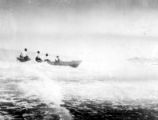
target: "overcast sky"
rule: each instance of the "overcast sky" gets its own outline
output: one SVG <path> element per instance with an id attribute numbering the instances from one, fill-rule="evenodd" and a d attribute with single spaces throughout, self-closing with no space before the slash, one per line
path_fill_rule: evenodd
<path id="1" fill-rule="evenodd" d="M 106 41 L 106 36 L 111 36 L 115 39 L 121 40 L 121 36 L 127 38 L 134 39 L 137 37 L 136 39 L 147 37 L 153 37 L 156 41 L 158 34 L 158 0 L 0 0 L 0 48 L 9 48 L 20 49 L 24 47 L 33 48 L 48 48 L 49 50 L 53 48 L 55 50 L 63 48 L 63 46 L 70 47 L 73 51 L 76 47 L 81 48 L 81 47 L 87 51 L 89 45 L 92 48 L 99 38 L 105 39 Z M 84 41 L 88 39 L 93 38 L 93 43 Z M 101 41 L 99 46 L 107 42 Z"/>
<path id="2" fill-rule="evenodd" d="M 135 8 L 139 8 L 137 9 L 144 8 L 156 8 L 158 4 L 158 1 L 156 0 L 13 0 L 0 0 L 1 4 L 2 7 L 3 5 L 3 8 L 15 8 L 32 7 L 36 7 L 51 8 L 55 9 L 53 8 L 61 9 L 68 8 L 72 9 L 71 8 L 76 10 L 77 9 L 87 9 L 101 7 L 115 7 L 116 9 L 121 8 L 129 8 L 127 9 Z"/>
<path id="3" fill-rule="evenodd" d="M 158 13 L 157 15 L 158 1 L 156 0 L 0 0 L 0 24 L 2 29 L 0 31 L 2 33 L 10 34 L 14 34 L 14 32 L 19 33 L 24 33 L 24 34 L 28 33 L 39 34 L 37 33 L 44 34 L 62 33 L 69 34 L 73 33 L 82 34 L 92 33 L 115 34 L 121 34 L 125 35 L 129 34 L 136 35 L 157 35 L 158 22 Z"/>

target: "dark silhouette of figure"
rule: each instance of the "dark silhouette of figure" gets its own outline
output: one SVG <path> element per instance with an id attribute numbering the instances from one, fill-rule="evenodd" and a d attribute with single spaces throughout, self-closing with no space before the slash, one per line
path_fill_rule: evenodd
<path id="1" fill-rule="evenodd" d="M 42 62 L 42 60 L 40 56 L 40 51 L 37 51 L 37 54 L 35 60 L 38 62 Z"/>
<path id="2" fill-rule="evenodd" d="M 47 54 L 46 52 L 44 61 L 50 61 L 49 58 L 48 52 Z"/>
<path id="3" fill-rule="evenodd" d="M 21 59 L 28 60 L 29 58 L 27 52 L 27 48 L 25 48 L 24 51 L 21 52 L 20 57 Z"/>

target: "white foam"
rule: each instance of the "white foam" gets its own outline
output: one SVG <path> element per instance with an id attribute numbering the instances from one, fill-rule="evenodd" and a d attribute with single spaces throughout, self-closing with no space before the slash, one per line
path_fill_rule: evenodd
<path id="1" fill-rule="evenodd" d="M 157 96 L 158 89 L 157 84 L 158 82 L 154 81 L 148 82 L 142 82 L 144 81 L 138 82 L 127 82 L 110 81 L 106 82 L 95 82 L 80 84 L 73 83 L 65 85 L 65 94 L 66 94 L 68 98 L 75 97 L 77 98 L 78 97 L 84 100 L 85 99 L 103 101 L 110 101 L 116 103 L 121 103 L 125 104 L 127 102 L 131 102 L 137 104 L 141 103 L 140 104 L 144 103 L 144 101 L 147 101 L 149 104 L 152 100 L 152 102 L 157 102 L 158 100 L 158 94 Z"/>
<path id="2" fill-rule="evenodd" d="M 36 80 L 30 81 L 26 81 L 21 83 L 20 86 L 23 91 L 25 91 L 26 95 L 30 95 L 28 96 L 34 95 L 38 97 L 42 100 L 49 103 L 61 104 L 62 102 L 62 97 L 61 90 L 60 86 L 56 82 L 52 80 L 47 76 L 41 72 L 39 71 L 41 70 L 37 70 L 38 67 L 34 67 L 36 68 L 36 70 L 34 69 L 30 70 L 33 72 L 34 76 L 36 76 L 39 78 Z"/>
<path id="3" fill-rule="evenodd" d="M 139 64 L 131 63 L 127 61 L 123 61 L 118 65 L 110 69 L 109 68 L 106 64 L 103 64 L 104 62 L 93 65 L 93 63 L 83 61 L 80 67 L 75 69 L 70 67 L 64 67 L 52 66 L 45 63 L 18 63 L 4 62 L 0 62 L 1 78 L 5 79 L 10 78 L 10 80 L 17 79 L 22 81 L 16 83 L 20 90 L 24 92 L 24 95 L 28 96 L 35 96 L 48 103 L 54 103 L 60 105 L 65 97 L 74 97 L 72 96 L 80 97 L 83 99 L 95 99 L 99 100 L 122 101 L 139 101 L 144 100 L 151 101 L 157 101 L 158 97 L 157 93 L 158 91 L 157 84 L 158 74 L 157 76 L 158 67 L 146 64 Z M 95 69 L 96 65 L 104 65 Z"/>

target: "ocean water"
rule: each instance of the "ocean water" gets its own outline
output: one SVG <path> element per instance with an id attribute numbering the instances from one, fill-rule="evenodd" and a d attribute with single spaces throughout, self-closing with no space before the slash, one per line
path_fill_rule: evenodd
<path id="1" fill-rule="evenodd" d="M 108 67 L 101 62 L 96 68 L 95 61 L 92 62 L 82 61 L 81 65 L 77 68 L 66 67 L 58 66 L 52 66 L 45 63 L 37 63 L 33 61 L 25 63 L 21 63 L 17 61 L 14 57 L 13 59 L 6 61 L 2 59 L 0 61 L 0 120 L 158 120 L 158 74 L 158 65 L 156 60 L 148 60 L 134 59 L 125 59 L 122 63 L 119 61 L 121 65 L 113 63 L 115 67 Z M 5 52 L 3 51 L 1 54 Z M 11 56 L 15 56 L 15 54 Z"/>

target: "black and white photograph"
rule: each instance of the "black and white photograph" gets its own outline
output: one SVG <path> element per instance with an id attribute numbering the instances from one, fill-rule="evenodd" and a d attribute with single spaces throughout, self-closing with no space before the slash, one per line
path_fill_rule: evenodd
<path id="1" fill-rule="evenodd" d="M 0 120 L 158 120 L 158 0 L 0 0 Z"/>

